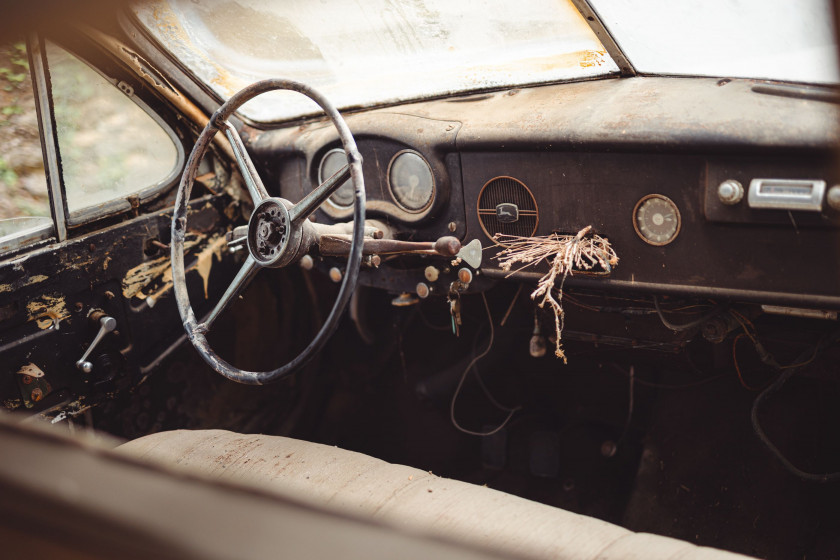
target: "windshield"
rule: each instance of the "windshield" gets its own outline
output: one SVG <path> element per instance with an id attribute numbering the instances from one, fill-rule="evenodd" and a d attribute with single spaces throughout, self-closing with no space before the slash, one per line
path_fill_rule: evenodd
<path id="1" fill-rule="evenodd" d="M 645 0 L 642 6 L 638 0 L 590 0 L 602 21 L 637 71 L 641 73 L 753 78 L 815 83 L 838 83 L 837 48 L 830 0 Z"/>
<path id="2" fill-rule="evenodd" d="M 586 78 L 618 72 L 618 68 L 580 14 L 568 0 L 492 0 L 420 0 L 406 1 L 384 0 L 288 0 L 269 2 L 262 0 L 161 0 L 135 5 L 134 12 L 150 33 L 194 74 L 224 99 L 259 79 L 282 77 L 304 82 L 321 91 L 341 109 L 382 104 L 494 88 Z M 319 112 L 316 106 L 301 95 L 283 92 L 261 96 L 243 106 L 239 113 L 255 121 L 277 121 Z"/>
<path id="3" fill-rule="evenodd" d="M 618 67 L 570 0 L 319 0 L 154 0 L 135 4 L 134 11 L 142 25 L 191 72 L 224 100 L 259 79 L 282 77 L 307 83 L 324 93 L 340 109 L 373 106 L 489 89 L 584 79 L 617 74 Z M 601 20 L 638 73 L 753 78 L 815 83 L 838 82 L 837 55 L 829 0 L 645 0 L 590 0 Z M 313 102 L 298 94 L 275 92 L 259 97 L 240 108 L 240 115 L 257 122 L 282 121 L 320 112 Z"/>

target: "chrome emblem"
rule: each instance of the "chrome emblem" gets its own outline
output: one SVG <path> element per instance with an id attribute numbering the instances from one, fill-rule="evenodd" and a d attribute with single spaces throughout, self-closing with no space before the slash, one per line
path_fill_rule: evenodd
<path id="1" fill-rule="evenodd" d="M 496 206 L 495 211 L 497 220 L 502 223 L 512 223 L 518 221 L 519 217 L 519 210 L 517 205 L 512 203 L 501 203 Z"/>

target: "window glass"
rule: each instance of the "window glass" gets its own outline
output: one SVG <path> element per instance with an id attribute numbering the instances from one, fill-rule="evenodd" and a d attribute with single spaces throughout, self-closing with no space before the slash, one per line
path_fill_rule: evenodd
<path id="1" fill-rule="evenodd" d="M 212 89 L 226 99 L 240 89 L 260 79 L 279 76 L 307 83 L 322 92 L 340 108 L 374 105 L 493 88 L 587 78 L 619 71 L 616 65 L 570 0 L 320 0 L 154 0 L 135 2 L 134 8 L 139 20 L 158 41 Z M 318 112 L 317 107 L 303 96 L 276 91 L 248 102 L 240 110 L 241 114 L 256 121 L 276 121 Z"/>
<path id="2" fill-rule="evenodd" d="M 605 24 L 636 69 L 644 73 L 756 78 L 817 83 L 835 83 L 839 81 L 837 51 L 830 0 L 649 0 L 641 3 L 635 0 L 592 0 L 592 4 Z"/>
<path id="3" fill-rule="evenodd" d="M 81 215 L 86 218 L 131 207 L 125 198 L 137 194 L 141 198 L 169 181 L 178 169 L 181 152 L 169 131 L 165 129 L 131 97 L 131 88 L 122 83 L 123 90 L 78 59 L 48 42 L 46 49 L 52 86 L 55 121 L 67 204 L 71 223 Z"/>
<path id="4" fill-rule="evenodd" d="M 22 39 L 0 46 L 0 253 L 12 250 L 52 235 L 53 227 L 38 128 L 38 121 L 25 44 Z"/>

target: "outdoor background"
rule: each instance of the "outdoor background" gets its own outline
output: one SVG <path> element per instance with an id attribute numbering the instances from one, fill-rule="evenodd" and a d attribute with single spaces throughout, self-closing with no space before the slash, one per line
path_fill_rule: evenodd
<path id="1" fill-rule="evenodd" d="M 22 41 L 0 46 L 0 219 L 22 216 L 49 216 L 50 212 L 38 128 L 37 118 L 25 47 Z"/>

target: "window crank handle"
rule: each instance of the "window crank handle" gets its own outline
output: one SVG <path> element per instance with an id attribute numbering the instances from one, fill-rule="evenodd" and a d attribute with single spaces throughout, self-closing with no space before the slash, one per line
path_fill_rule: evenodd
<path id="1" fill-rule="evenodd" d="M 116 320 L 112 317 L 106 315 L 99 318 L 100 328 L 92 342 L 82 356 L 76 363 L 76 367 L 84 373 L 90 373 L 93 368 L 93 364 L 86 359 L 107 333 L 114 331 L 116 327 Z"/>

